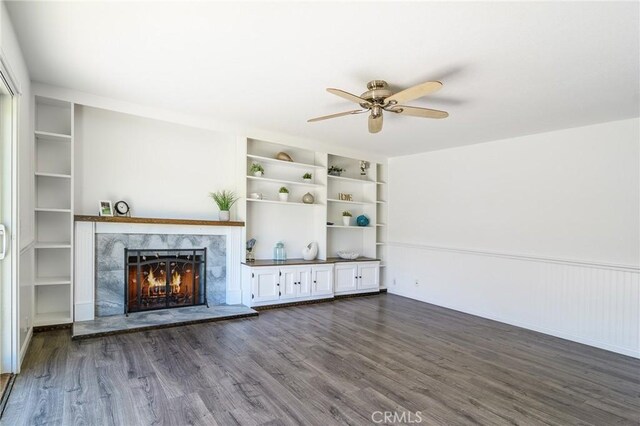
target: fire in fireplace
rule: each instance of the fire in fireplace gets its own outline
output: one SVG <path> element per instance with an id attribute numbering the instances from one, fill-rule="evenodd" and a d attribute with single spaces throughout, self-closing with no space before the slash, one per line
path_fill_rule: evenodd
<path id="1" fill-rule="evenodd" d="M 141 311 L 207 304 L 206 291 L 206 248 L 201 249 L 167 250 L 141 250 L 125 249 L 125 279 L 127 286 L 125 293 L 125 313 Z"/>

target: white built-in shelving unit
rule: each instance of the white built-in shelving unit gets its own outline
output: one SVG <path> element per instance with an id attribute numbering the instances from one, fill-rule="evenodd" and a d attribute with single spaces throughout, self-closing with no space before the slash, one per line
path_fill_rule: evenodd
<path id="1" fill-rule="evenodd" d="M 345 170 L 340 176 L 328 176 L 327 195 L 329 200 L 327 208 L 327 221 L 336 224 L 332 226 L 327 226 L 327 251 L 330 256 L 336 256 L 339 250 L 353 250 L 366 257 L 375 258 L 376 254 L 375 242 L 376 204 L 375 165 L 370 164 L 365 175 L 361 174 L 360 165 L 360 159 L 351 158 L 337 155 L 328 154 L 328 166 L 340 167 Z M 357 226 L 356 221 L 359 215 L 364 215 L 369 218 L 369 225 L 364 227 Z M 349 226 L 342 226 L 342 215 L 343 211 L 349 211 L 352 215 Z M 352 195 L 352 201 L 340 200 L 339 193 Z M 352 232 L 357 228 L 361 232 Z"/>
<path id="2" fill-rule="evenodd" d="M 44 326 L 71 323 L 73 316 L 72 256 L 73 232 L 73 126 L 74 107 L 72 103 L 41 97 L 35 97 L 35 198 L 34 289 L 34 326 Z"/>
<path id="3" fill-rule="evenodd" d="M 246 239 L 254 238 L 258 241 L 254 251 L 256 259 L 272 259 L 273 247 L 278 241 L 284 242 L 288 258 L 300 258 L 302 248 L 312 241 L 317 241 L 319 246 L 319 258 L 335 257 L 340 249 L 356 251 L 362 256 L 373 258 L 383 255 L 384 233 L 380 231 L 380 218 L 386 221 L 386 187 L 382 181 L 385 177 L 383 164 L 370 163 L 364 174 L 360 173 L 360 159 L 309 150 L 294 146 L 246 138 L 246 159 L 243 172 L 246 183 L 245 202 L 241 210 L 246 222 Z M 261 164 L 265 171 L 262 176 L 253 176 L 249 170 L 253 163 Z M 278 200 L 278 189 L 283 186 L 289 189 L 289 201 L 283 202 Z M 352 213 L 350 226 L 343 226 L 342 213 L 345 209 Z M 363 214 L 369 218 L 369 226 L 356 226 L 356 218 Z M 346 170 L 339 176 L 328 175 L 327 171 L 332 165 Z M 304 204 L 301 197 L 309 191 L 315 198 L 314 204 Z M 285 152 L 294 160 L 290 162 L 276 159 L 278 152 Z M 312 182 L 303 182 L 303 173 L 312 173 Z M 340 199 L 339 193 L 351 194 L 352 199 L 348 201 Z M 253 193 L 260 193 L 265 199 L 251 199 Z"/>
<path id="4" fill-rule="evenodd" d="M 320 257 L 326 256 L 324 251 L 326 237 L 325 233 L 326 213 L 326 179 L 327 155 L 306 149 L 249 138 L 246 142 L 246 161 L 244 172 L 246 179 L 245 209 L 246 225 L 246 239 L 255 238 L 258 242 L 255 249 L 256 258 L 272 259 L 274 243 L 281 241 L 285 243 L 289 258 L 300 257 L 302 248 L 311 241 L 317 241 L 321 249 Z M 253 163 L 261 164 L 265 171 L 263 176 L 255 176 L 250 173 L 250 168 Z M 286 187 L 289 191 L 288 202 L 280 201 L 278 195 L 280 187 Z M 286 152 L 294 161 L 283 161 L 275 158 L 278 152 Z M 306 204 L 301 201 L 306 193 L 312 194 L 315 200 L 313 204 Z M 304 173 L 310 173 L 312 177 L 311 182 L 302 181 Z M 262 199 L 251 199 L 252 192 L 262 194 Z"/>

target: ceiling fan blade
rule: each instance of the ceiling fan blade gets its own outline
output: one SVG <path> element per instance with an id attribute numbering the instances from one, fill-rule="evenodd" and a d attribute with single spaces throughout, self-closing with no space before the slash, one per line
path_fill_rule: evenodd
<path id="1" fill-rule="evenodd" d="M 398 105 L 388 110 L 404 115 L 407 115 L 425 118 L 429 118 L 440 119 L 448 117 L 449 115 L 446 111 L 442 111 L 433 109 L 406 106 L 402 105 Z"/>
<path id="2" fill-rule="evenodd" d="M 377 133 L 381 131 L 382 130 L 383 122 L 383 117 L 382 113 L 381 113 L 376 116 L 374 114 L 370 114 L 368 120 L 368 128 L 370 133 Z"/>
<path id="3" fill-rule="evenodd" d="M 443 86 L 441 82 L 437 81 L 430 81 L 406 89 L 399 92 L 385 99 L 385 102 L 393 104 L 398 104 L 413 100 L 434 92 L 438 90 Z"/>
<path id="4" fill-rule="evenodd" d="M 363 113 L 369 111 L 365 109 L 362 110 L 356 110 L 338 113 L 333 114 L 314 118 L 308 120 L 307 122 L 313 122 L 320 121 L 328 119 L 340 117 L 342 116 L 358 114 Z"/>
<path id="5" fill-rule="evenodd" d="M 365 104 L 369 105 L 371 103 L 370 102 L 360 97 L 339 89 L 331 88 L 326 88 L 328 92 L 348 100 L 359 104 Z"/>

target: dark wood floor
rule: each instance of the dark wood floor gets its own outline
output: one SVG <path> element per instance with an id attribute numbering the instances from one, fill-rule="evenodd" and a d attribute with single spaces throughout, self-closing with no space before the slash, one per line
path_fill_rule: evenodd
<path id="1" fill-rule="evenodd" d="M 593 424 L 604 425 L 637 424 L 640 417 L 640 361 L 589 347 L 391 295 L 384 295 L 261 312 L 258 318 L 151 331 L 72 342 L 68 330 L 35 334 L 22 373 L 18 376 L 2 420 L 3 424 L 125 425 L 164 424 L 248 425 L 263 424 L 372 424 L 372 412 L 395 411 L 398 415 L 419 412 L 424 424 Z"/>

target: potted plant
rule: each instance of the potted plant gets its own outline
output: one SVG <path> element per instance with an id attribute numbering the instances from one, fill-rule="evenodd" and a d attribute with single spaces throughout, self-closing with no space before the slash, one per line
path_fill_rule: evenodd
<path id="1" fill-rule="evenodd" d="M 340 174 L 346 170 L 340 167 L 332 166 L 328 168 L 328 174 L 332 176 L 340 176 L 342 175 Z"/>
<path id="2" fill-rule="evenodd" d="M 283 202 L 288 202 L 289 190 L 285 187 L 284 186 L 279 189 L 279 195 L 278 193 L 279 199 L 279 200 Z"/>
<path id="3" fill-rule="evenodd" d="M 253 163 L 250 167 L 250 173 L 254 175 L 252 176 L 258 177 L 262 177 L 263 173 L 264 173 L 264 169 L 262 165 L 258 163 Z"/>
<path id="4" fill-rule="evenodd" d="M 343 223 L 344 226 L 350 226 L 350 222 L 352 215 L 353 214 L 349 211 L 343 211 L 342 215 Z"/>
<path id="5" fill-rule="evenodd" d="M 210 196 L 217 205 L 219 209 L 219 221 L 230 221 L 230 209 L 233 204 L 238 200 L 234 192 L 230 191 L 222 190 L 223 191 L 211 192 Z"/>
<path id="6" fill-rule="evenodd" d="M 304 173 L 303 177 L 303 181 L 306 183 L 311 183 L 312 179 L 312 174 L 307 172 L 308 173 Z"/>

